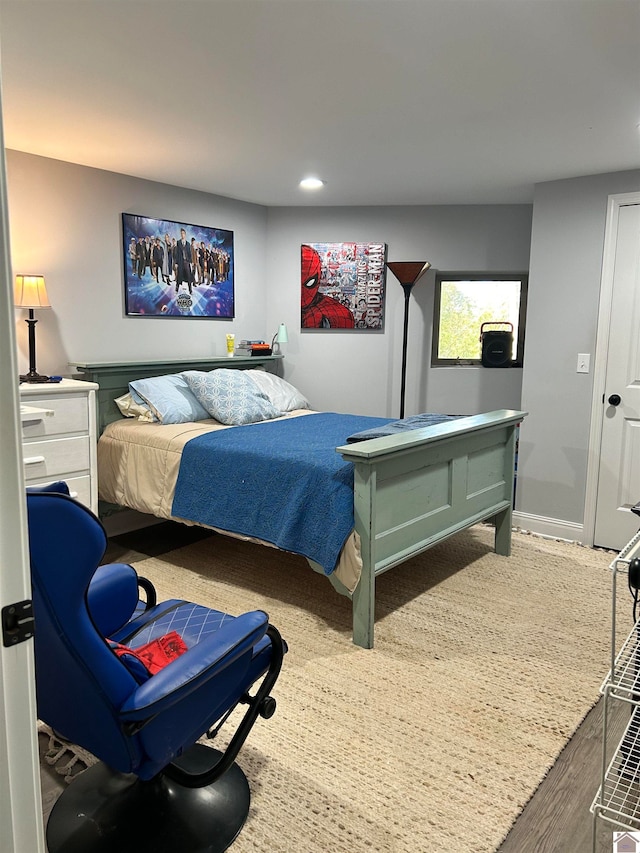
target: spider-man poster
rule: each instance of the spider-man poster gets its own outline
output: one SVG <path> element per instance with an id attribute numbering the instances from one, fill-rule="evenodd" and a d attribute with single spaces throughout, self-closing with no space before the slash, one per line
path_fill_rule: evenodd
<path id="1" fill-rule="evenodd" d="M 382 243 L 321 243 L 303 244 L 301 248 L 301 329 L 333 329 L 382 330 L 384 318 L 384 298 L 386 274 L 386 244 Z"/>

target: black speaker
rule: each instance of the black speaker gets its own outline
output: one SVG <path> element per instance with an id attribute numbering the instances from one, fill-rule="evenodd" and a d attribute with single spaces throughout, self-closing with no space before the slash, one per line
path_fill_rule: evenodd
<path id="1" fill-rule="evenodd" d="M 481 327 L 481 331 L 480 338 L 482 347 L 481 350 L 481 362 L 482 366 L 491 368 L 508 367 L 512 361 L 513 339 L 513 326 L 509 323 L 502 323 L 499 325 L 509 325 L 511 330 L 498 330 L 484 331 L 485 325 L 496 325 L 496 323 L 490 324 L 484 323 Z"/>

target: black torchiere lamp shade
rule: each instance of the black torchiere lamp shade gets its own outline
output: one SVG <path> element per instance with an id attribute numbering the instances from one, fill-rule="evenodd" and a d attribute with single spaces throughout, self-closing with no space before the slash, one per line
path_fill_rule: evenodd
<path id="1" fill-rule="evenodd" d="M 18 308 L 27 308 L 30 316 L 24 321 L 28 324 L 29 346 L 29 373 L 20 376 L 20 381 L 30 383 L 49 382 L 49 377 L 38 374 L 36 368 L 36 354 L 35 325 L 37 321 L 34 316 L 34 309 L 51 308 L 47 294 L 44 277 L 40 275 L 16 275 L 14 294 L 14 305 Z"/>
<path id="2" fill-rule="evenodd" d="M 413 287 L 432 265 L 427 260 L 417 262 L 387 262 L 386 266 L 399 281 L 404 291 L 404 315 L 401 383 L 400 404 L 400 419 L 404 418 L 406 381 L 406 372 L 409 302 L 410 295 Z"/>

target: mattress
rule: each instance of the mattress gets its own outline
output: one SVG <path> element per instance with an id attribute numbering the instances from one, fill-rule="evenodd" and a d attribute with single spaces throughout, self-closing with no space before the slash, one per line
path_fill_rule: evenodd
<path id="1" fill-rule="evenodd" d="M 173 516 L 171 512 L 183 448 L 188 441 L 205 433 L 221 429 L 242 429 L 242 426 L 228 427 L 213 420 L 205 420 L 193 423 L 169 425 L 143 423 L 133 419 L 124 419 L 108 424 L 98 442 L 98 477 L 99 499 L 161 518 L 192 524 L 189 520 Z M 343 548 L 333 576 L 352 593 L 360 577 L 362 566 L 359 538 L 353 530 Z M 215 531 L 248 541 L 261 541 L 212 527 Z M 310 410 L 296 410 L 283 417 L 295 417 L 310 414 Z"/>

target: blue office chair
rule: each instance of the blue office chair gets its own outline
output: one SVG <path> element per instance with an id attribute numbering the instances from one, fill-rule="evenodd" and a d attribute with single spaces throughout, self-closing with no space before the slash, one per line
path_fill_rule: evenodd
<path id="1" fill-rule="evenodd" d="M 59 797 L 47 825 L 48 853 L 94 853 L 223 851 L 234 841 L 248 814 L 250 799 L 248 781 L 234 760 L 258 716 L 272 717 L 276 701 L 269 695 L 278 677 L 286 646 L 262 610 L 235 617 L 178 599 L 156 603 L 154 587 L 124 563 L 99 567 L 108 541 L 101 523 L 87 508 L 70 498 L 65 484 L 57 483 L 48 490 L 27 491 L 27 502 L 35 629 L 35 656 L 38 716 L 58 734 L 94 754 L 100 761 L 79 775 Z M 175 631 L 188 649 L 151 676 L 139 659 L 121 647 L 135 649 Z M 196 742 L 215 725 L 217 730 L 240 702 L 248 706 L 224 753 Z M 248 692 L 261 679 L 252 696 Z"/>

